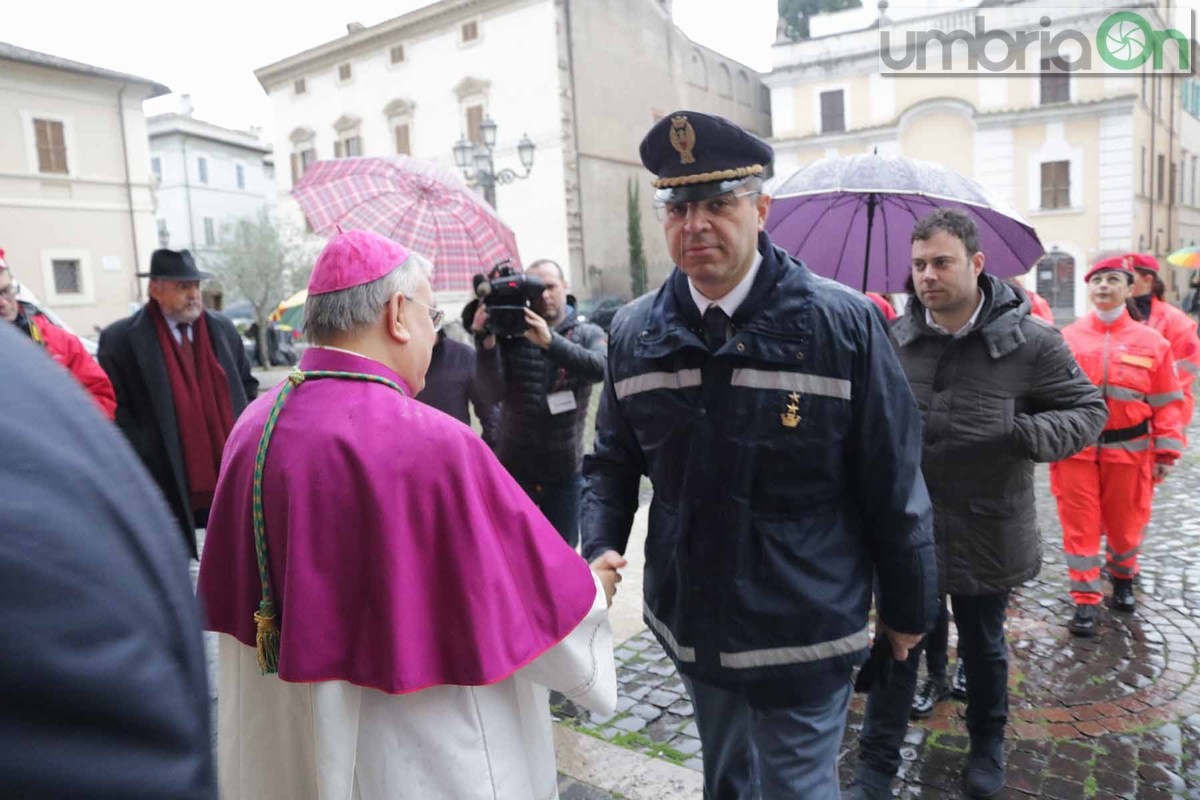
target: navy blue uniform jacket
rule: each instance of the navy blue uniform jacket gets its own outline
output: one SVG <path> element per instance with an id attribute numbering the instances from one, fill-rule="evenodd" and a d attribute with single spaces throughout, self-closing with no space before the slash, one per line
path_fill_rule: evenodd
<path id="1" fill-rule="evenodd" d="M 920 414 L 876 308 L 866 297 L 815 275 L 760 234 L 761 264 L 750 293 L 732 317 L 733 334 L 715 354 L 704 345 L 700 314 L 689 294 L 686 276 L 677 269 L 663 286 L 619 311 L 614 321 L 594 452 L 585 463 L 586 488 L 582 512 L 583 553 L 590 560 L 608 549 L 624 552 L 643 474 L 653 483 L 644 575 L 645 620 L 685 675 L 743 691 L 762 706 L 803 702 L 843 685 L 868 648 L 867 620 L 874 574 L 878 576 L 880 614 L 885 622 L 901 632 L 924 633 L 933 617 L 936 585 L 929 499 L 920 471 L 922 442 Z"/>
<path id="2" fill-rule="evenodd" d="M 184 550 L 173 515 L 122 434 L 104 418 L 74 379 L 10 325 L 0 325 L 0 478 L 4 498 L 0 505 L 0 796 L 24 798 L 215 799 L 217 795 L 201 629 Z"/>

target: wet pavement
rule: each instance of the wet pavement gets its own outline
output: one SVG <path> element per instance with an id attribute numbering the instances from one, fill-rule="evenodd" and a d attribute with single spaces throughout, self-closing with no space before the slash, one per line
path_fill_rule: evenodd
<path id="1" fill-rule="evenodd" d="M 1004 798 L 1041 797 L 1068 800 L 1200 798 L 1200 552 L 1200 452 L 1189 452 L 1156 493 L 1154 513 L 1141 551 L 1137 611 L 1125 616 L 1102 607 L 1098 636 L 1087 641 L 1072 637 L 1065 626 L 1073 611 L 1057 515 L 1044 466 L 1037 471 L 1038 509 L 1045 547 L 1043 574 L 1015 592 L 1008 614 L 1010 661 L 1009 781 Z M 620 703 L 617 714 L 599 717 L 566 703 L 554 707 L 555 717 L 566 727 L 654 757 L 699 770 L 699 745 L 687 698 L 669 660 L 649 633 L 642 631 L 617 648 Z M 930 719 L 910 724 L 895 796 L 902 798 L 962 798 L 960 774 L 968 745 L 961 701 L 945 701 Z M 857 736 L 862 720 L 863 698 L 854 698 L 841 754 L 842 775 L 847 781 L 857 761 Z M 563 794 L 564 798 L 595 800 L 611 796 L 590 788 L 591 794 Z M 1192 427 L 1192 440 L 1200 436 L 1200 427 Z"/>

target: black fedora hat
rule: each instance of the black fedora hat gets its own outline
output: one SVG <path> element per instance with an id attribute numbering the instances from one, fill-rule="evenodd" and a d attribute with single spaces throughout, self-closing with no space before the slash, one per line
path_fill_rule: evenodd
<path id="1" fill-rule="evenodd" d="M 209 280 L 213 278 L 211 274 L 198 270 L 192 254 L 186 249 L 177 252 L 167 249 L 158 249 L 152 254 L 150 271 L 146 273 L 138 273 L 138 277 L 146 277 L 182 281 Z"/>

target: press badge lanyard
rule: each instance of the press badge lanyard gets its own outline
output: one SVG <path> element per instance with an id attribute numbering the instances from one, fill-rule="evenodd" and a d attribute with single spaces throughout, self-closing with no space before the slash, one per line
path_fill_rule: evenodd
<path id="1" fill-rule="evenodd" d="M 567 376 L 565 367 L 559 367 L 557 379 L 547 397 L 547 405 L 552 416 L 575 410 L 577 405 L 573 391 L 566 388 Z M 567 333 L 565 338 L 573 343 L 573 335 L 576 328 L 572 327 Z"/>

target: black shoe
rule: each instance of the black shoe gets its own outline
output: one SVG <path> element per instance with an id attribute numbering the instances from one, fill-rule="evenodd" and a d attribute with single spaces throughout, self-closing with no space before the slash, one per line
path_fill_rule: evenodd
<path id="1" fill-rule="evenodd" d="M 967 700 L 967 683 L 964 664 L 961 657 L 957 660 L 955 671 L 951 683 L 951 692 L 954 697 L 961 700 Z"/>
<path id="2" fill-rule="evenodd" d="M 1110 607 L 1114 610 L 1127 613 L 1134 611 L 1136 604 L 1132 579 L 1114 578 L 1112 582 L 1112 595 L 1110 601 Z"/>
<path id="3" fill-rule="evenodd" d="M 911 708 L 910 717 L 915 720 L 925 719 L 931 716 L 937 704 L 950 696 L 950 688 L 943 676 L 928 678 L 920 684 L 914 697 Z"/>
<path id="4" fill-rule="evenodd" d="M 1068 627 L 1072 635 L 1079 637 L 1090 638 L 1096 635 L 1096 619 L 1097 609 L 1096 605 L 1086 604 L 1076 605 L 1075 615 L 1069 623 Z"/>
<path id="5" fill-rule="evenodd" d="M 1003 739 L 977 748 L 973 744 L 963 772 L 964 789 L 970 798 L 992 798 L 998 796 L 1004 789 L 1006 782 L 1006 769 L 1003 751 Z"/>
<path id="6" fill-rule="evenodd" d="M 858 769 L 854 779 L 841 793 L 842 800 L 889 800 L 893 797 L 891 788 L 892 776 L 877 771 L 863 764 Z"/>

